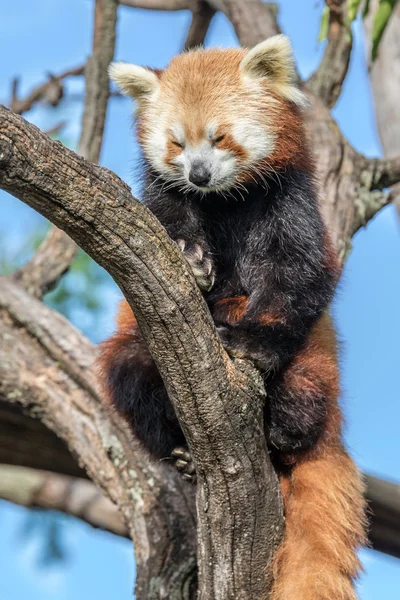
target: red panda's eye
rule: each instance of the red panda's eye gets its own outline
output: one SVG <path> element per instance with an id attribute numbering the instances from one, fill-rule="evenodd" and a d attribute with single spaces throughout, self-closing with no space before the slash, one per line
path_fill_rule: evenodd
<path id="1" fill-rule="evenodd" d="M 184 147 L 184 144 L 182 144 L 174 140 L 172 140 L 171 143 L 177 147 L 181 149 L 185 148 Z"/>
<path id="2" fill-rule="evenodd" d="M 221 142 L 225 137 L 224 133 L 223 135 L 221 135 L 213 140 L 214 144 L 217 144 Z"/>

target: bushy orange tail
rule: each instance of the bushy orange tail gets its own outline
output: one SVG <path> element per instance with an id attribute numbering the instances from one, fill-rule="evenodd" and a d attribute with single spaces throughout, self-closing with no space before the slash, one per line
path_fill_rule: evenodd
<path id="1" fill-rule="evenodd" d="M 362 481 L 355 465 L 342 447 L 339 445 L 333 448 L 322 448 L 293 467 L 290 478 L 282 481 L 284 496 L 286 519 L 285 537 L 276 555 L 274 567 L 274 586 L 270 600 L 356 600 L 353 582 L 362 567 L 357 556 L 357 551 L 364 542 L 365 518 Z"/>

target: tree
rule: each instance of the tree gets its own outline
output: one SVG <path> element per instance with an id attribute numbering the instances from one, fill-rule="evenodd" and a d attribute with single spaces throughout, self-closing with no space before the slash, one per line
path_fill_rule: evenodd
<path id="1" fill-rule="evenodd" d="M 0 329 L 4 342 L 0 350 L 0 395 L 1 425 L 12 440 L 0 448 L 0 462 L 51 471 L 71 477 L 85 477 L 84 471 L 118 505 L 125 524 L 121 529 L 134 540 L 138 573 L 136 598 L 195 598 L 198 566 L 201 598 L 268 597 L 269 578 L 253 581 L 250 575 L 268 565 L 283 531 L 282 513 L 275 475 L 266 454 L 260 418 L 264 398 L 260 380 L 253 366 L 242 361 L 231 362 L 223 351 L 201 297 L 178 252 L 154 217 L 132 197 L 127 186 L 110 172 L 93 164 L 98 160 L 109 93 L 106 69 L 114 54 L 117 0 L 96 0 L 93 53 L 85 67 L 86 93 L 81 139 L 76 155 L 16 115 L 25 109 L 14 84 L 13 112 L 0 108 L 0 186 L 39 211 L 74 240 L 54 228 L 30 262 L 2 282 Z M 194 490 L 180 481 L 176 475 L 162 465 L 149 464 L 133 442 L 124 423 L 103 405 L 92 366 L 95 351 L 92 345 L 63 318 L 40 302 L 43 294 L 68 268 L 76 250 L 75 242 L 107 269 L 121 288 L 135 312 L 144 335 L 166 383 L 196 460 L 198 472 L 197 499 L 197 559 L 196 550 Z M 354 233 L 388 203 L 399 197 L 396 184 L 400 179 L 400 159 L 396 155 L 387 159 L 368 159 L 356 152 L 344 139 L 329 112 L 338 99 L 348 67 L 352 45 L 348 11 L 350 2 L 327 1 L 326 50 L 318 70 L 304 85 L 311 102 L 309 129 L 317 155 L 325 194 L 324 214 L 344 261 Z M 184 1 L 122 1 L 132 7 L 192 10 L 193 18 L 185 46 L 202 43 L 215 10 L 223 10 L 231 21 L 242 44 L 251 46 L 278 31 L 275 8 L 258 0 Z M 386 518 L 400 518 L 394 506 L 390 514 L 382 509 L 372 531 L 375 546 L 399 554 L 399 540 L 389 540 L 384 528 Z M 26 100 L 25 105 L 44 97 L 56 103 L 63 77 L 80 73 L 80 68 L 54 77 Z M 370 492 L 377 506 L 388 506 L 382 484 L 370 480 Z M 219 432 L 211 441 L 207 434 L 217 423 Z M 46 505 L 45 494 L 35 494 L 36 501 Z M 17 443 L 25 437 L 31 444 Z"/>

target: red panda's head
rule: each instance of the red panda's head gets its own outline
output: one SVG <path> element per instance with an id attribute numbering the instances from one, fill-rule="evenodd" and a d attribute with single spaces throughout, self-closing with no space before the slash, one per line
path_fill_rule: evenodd
<path id="1" fill-rule="evenodd" d="M 244 182 L 256 179 L 260 172 L 273 171 L 290 163 L 302 160 L 301 156 L 306 153 L 300 108 L 305 105 L 305 97 L 294 83 L 295 70 L 289 39 L 282 34 L 268 39 L 251 49 L 213 49 L 189 51 L 174 58 L 165 70 L 159 71 L 123 63 L 113 63 L 110 67 L 110 76 L 124 92 L 137 100 L 138 136 L 145 156 L 162 178 L 178 185 L 183 189 L 193 189 L 204 192 L 228 190 Z"/>

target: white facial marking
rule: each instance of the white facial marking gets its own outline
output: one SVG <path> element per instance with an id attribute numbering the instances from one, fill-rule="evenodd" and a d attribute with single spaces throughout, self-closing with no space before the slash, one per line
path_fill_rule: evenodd
<path id="1" fill-rule="evenodd" d="M 170 170 L 165 162 L 165 157 L 167 149 L 167 139 L 163 130 L 154 125 L 150 130 L 144 141 L 144 151 L 156 171 L 163 174 L 169 174 Z"/>
<path id="2" fill-rule="evenodd" d="M 273 134 L 250 119 L 244 119 L 238 118 L 228 132 L 248 153 L 248 159 L 245 164 L 239 162 L 235 154 L 227 149 L 220 148 L 214 141 L 219 131 L 219 125 L 216 119 L 211 120 L 205 127 L 204 138 L 198 143 L 194 144 L 187 141 L 183 124 L 176 120 L 171 126 L 167 124 L 167 116 L 162 109 L 149 115 L 148 121 L 151 125 L 148 129 L 144 144 L 145 153 L 156 171 L 161 174 L 169 181 L 175 181 L 178 185 L 205 193 L 212 191 L 224 191 L 234 187 L 242 168 L 247 168 L 272 153 L 275 146 L 275 138 Z M 201 187 L 190 181 L 190 175 L 193 165 L 200 165 L 210 176 L 207 186 Z M 172 141 L 179 144 L 183 147 L 170 162 L 166 163 L 167 146 Z"/>
<path id="3" fill-rule="evenodd" d="M 263 128 L 256 124 L 246 120 L 242 120 L 235 123 L 232 130 L 233 135 L 238 143 L 249 153 L 249 164 L 258 161 L 272 153 L 275 147 L 275 138 L 273 134 L 268 132 Z"/>

